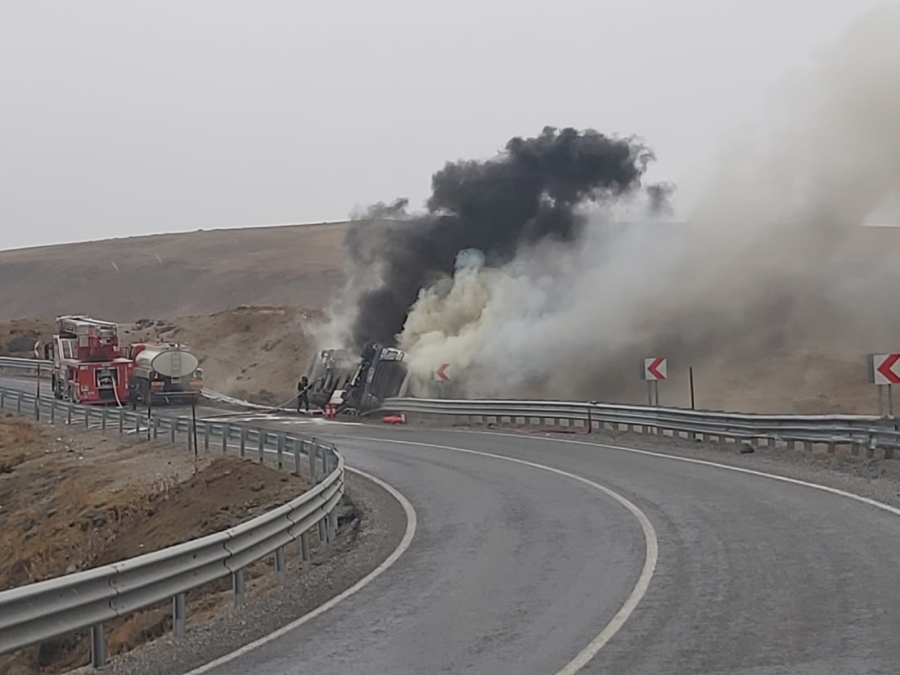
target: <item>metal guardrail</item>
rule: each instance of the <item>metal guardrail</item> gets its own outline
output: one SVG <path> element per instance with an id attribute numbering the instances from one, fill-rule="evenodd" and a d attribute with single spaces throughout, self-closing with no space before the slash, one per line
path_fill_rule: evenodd
<path id="1" fill-rule="evenodd" d="M 7 357 L 0 357 L 0 368 L 9 368 L 31 370 L 37 370 L 39 364 L 42 368 L 48 368 L 52 366 L 52 362 L 46 360 L 29 358 Z"/>
<path id="2" fill-rule="evenodd" d="M 773 446 L 781 442 L 791 447 L 798 442 L 809 448 L 814 444 L 825 444 L 831 452 L 839 445 L 848 445 L 854 455 L 864 446 L 872 457 L 876 448 L 884 449 L 886 459 L 892 457 L 894 450 L 900 449 L 900 433 L 897 420 L 872 416 L 848 415 L 761 415 L 639 406 L 570 402 L 512 400 L 462 400 L 391 398 L 384 401 L 381 410 L 446 417 L 451 416 L 468 423 L 527 424 L 557 423 L 564 422 L 590 430 L 607 428 L 679 436 L 703 440 L 717 439 L 758 443 L 764 441 Z"/>
<path id="3" fill-rule="evenodd" d="M 147 417 L 143 411 L 80 405 L 0 387 L 0 413 L 13 412 L 40 420 L 104 431 L 111 429 L 184 444 L 197 453 L 202 442 L 207 453 L 214 442 L 224 452 L 235 447 L 243 458 L 253 452 L 261 463 L 268 453 L 280 470 L 292 463 L 293 472 L 307 474 L 316 486 L 290 502 L 234 528 L 131 559 L 0 592 L 0 655 L 54 637 L 89 628 L 92 636 L 92 664 L 99 668 L 106 660 L 104 622 L 171 598 L 173 602 L 173 629 L 176 637 L 185 633 L 185 592 L 225 576 L 232 576 L 236 607 L 244 600 L 244 569 L 254 562 L 274 555 L 279 584 L 285 581 L 285 545 L 298 540 L 304 570 L 310 566 L 309 532 L 316 527 L 319 541 L 327 545 L 337 533 L 337 515 L 335 509 L 344 493 L 344 460 L 333 445 L 293 434 L 222 421 L 198 420 L 195 427 L 191 419 L 165 416 Z"/>

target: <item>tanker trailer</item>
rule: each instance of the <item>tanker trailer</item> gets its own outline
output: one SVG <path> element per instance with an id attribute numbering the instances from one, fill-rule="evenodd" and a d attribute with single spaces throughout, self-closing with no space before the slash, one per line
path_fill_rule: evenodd
<path id="1" fill-rule="evenodd" d="M 203 375 L 199 365 L 199 361 L 185 346 L 177 344 L 157 344 L 135 343 L 130 346 L 128 355 L 134 362 L 134 370 L 129 385 L 129 398 L 134 408 L 138 404 L 145 404 L 190 402 L 200 396 L 203 386 Z"/>

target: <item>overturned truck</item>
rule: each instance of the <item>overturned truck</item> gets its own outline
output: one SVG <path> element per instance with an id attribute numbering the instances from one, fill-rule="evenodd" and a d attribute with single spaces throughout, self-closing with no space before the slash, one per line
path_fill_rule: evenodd
<path id="1" fill-rule="evenodd" d="M 406 395 L 409 384 L 409 372 L 404 362 L 405 352 L 376 342 L 366 344 L 358 356 L 344 349 L 329 349 L 320 351 L 314 356 L 307 375 L 310 385 L 309 396 L 310 404 L 323 409 L 327 405 L 334 405 L 338 414 L 358 415 L 377 410 L 386 398 Z"/>

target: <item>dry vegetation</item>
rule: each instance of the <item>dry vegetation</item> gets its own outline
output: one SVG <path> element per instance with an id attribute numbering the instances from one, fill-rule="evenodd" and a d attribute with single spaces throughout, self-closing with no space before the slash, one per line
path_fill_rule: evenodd
<path id="1" fill-rule="evenodd" d="M 307 487 L 304 479 L 236 458 L 202 458 L 198 465 L 183 450 L 91 434 L 65 433 L 18 419 L 0 418 L 0 590 L 74 572 L 149 552 L 221 530 L 255 516 L 302 493 Z M 55 639 L 15 654 L 0 657 L 0 673 L 19 674 L 58 672 L 87 662 L 90 645 L 85 635 Z M 120 653 L 163 634 L 171 628 L 168 603 L 109 624 L 109 653 Z M 194 622 L 203 619 L 230 601 L 228 578 L 189 596 L 189 614 Z M 251 567 L 249 578 L 257 585 L 266 583 L 267 563 Z"/>

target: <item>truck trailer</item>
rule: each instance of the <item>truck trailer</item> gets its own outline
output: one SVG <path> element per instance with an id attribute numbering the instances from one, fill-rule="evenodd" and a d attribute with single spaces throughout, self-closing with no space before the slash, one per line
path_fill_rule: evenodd
<path id="1" fill-rule="evenodd" d="M 183 345 L 171 343 L 135 343 L 126 348 L 126 356 L 133 361 L 134 366 L 129 385 L 128 398 L 133 407 L 142 404 L 185 402 L 200 396 L 203 388 L 203 374 L 197 358 Z"/>
<path id="2" fill-rule="evenodd" d="M 328 349 L 318 352 L 314 357 L 308 371 L 310 386 L 309 397 L 311 404 L 323 408 L 327 405 L 335 405 L 337 413 L 353 415 L 363 414 L 378 409 L 385 398 L 404 395 L 409 383 L 409 373 L 404 361 L 405 352 L 374 341 L 364 346 L 358 356 L 344 349 Z"/>

